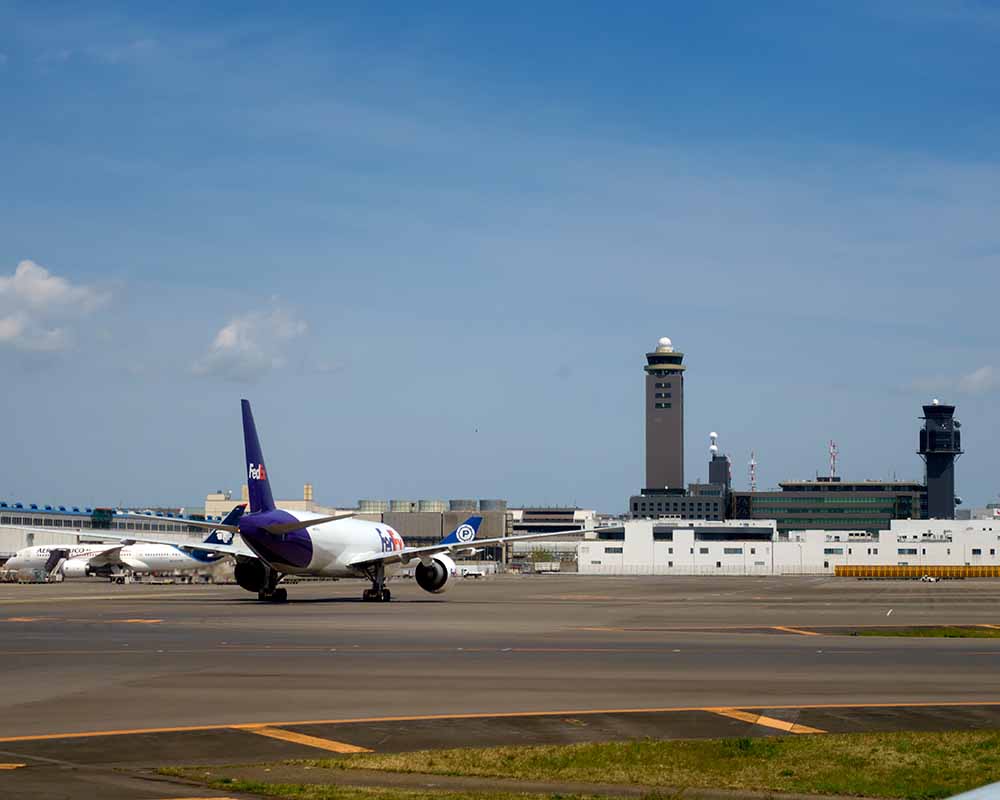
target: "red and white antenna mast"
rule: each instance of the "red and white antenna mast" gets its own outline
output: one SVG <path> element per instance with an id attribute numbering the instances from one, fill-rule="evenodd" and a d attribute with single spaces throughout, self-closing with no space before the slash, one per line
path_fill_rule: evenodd
<path id="1" fill-rule="evenodd" d="M 830 440 L 829 445 L 829 458 L 830 466 L 829 477 L 832 479 L 837 476 L 837 461 L 839 452 L 837 444 L 834 440 Z"/>
<path id="2" fill-rule="evenodd" d="M 751 458 L 749 464 L 749 468 L 750 492 L 756 492 L 757 484 L 757 462 L 754 449 L 751 452 Z"/>

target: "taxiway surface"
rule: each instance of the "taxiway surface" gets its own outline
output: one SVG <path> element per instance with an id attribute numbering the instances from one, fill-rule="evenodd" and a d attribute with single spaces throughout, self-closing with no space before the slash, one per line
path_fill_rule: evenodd
<path id="1" fill-rule="evenodd" d="M 432 597 L 408 581 L 395 581 L 392 604 L 362 603 L 360 582 L 306 583 L 290 586 L 287 605 L 264 604 L 235 586 L 119 586 L 88 582 L 0 587 L 0 646 L 6 690 L 0 698 L 0 734 L 5 737 L 107 730 L 445 714 L 680 707 L 979 702 L 1000 699 L 1000 640 L 868 638 L 812 633 L 873 625 L 1000 624 L 1000 582 L 960 581 L 932 584 L 816 578 L 594 578 L 575 576 L 510 577 L 461 581 L 450 593 Z"/>
<path id="2" fill-rule="evenodd" d="M 396 581 L 391 604 L 361 603 L 359 582 L 290 585 L 291 603 L 266 605 L 234 586 L 117 586 L 89 581 L 47 585 L 0 585 L 0 646 L 5 690 L 0 696 L 0 796 L 24 798 L 163 798 L 216 796 L 220 793 L 158 776 L 151 768 L 171 764 L 263 762 L 367 749 L 389 751 L 512 743 L 553 743 L 646 737 L 679 738 L 889 730 L 937 730 L 1000 727 L 1000 639 L 919 639 L 852 637 L 851 630 L 879 625 L 1000 625 L 1000 582 L 873 582 L 816 578 L 611 578 L 513 577 L 462 581 L 446 596 L 428 596 L 410 582 Z"/>

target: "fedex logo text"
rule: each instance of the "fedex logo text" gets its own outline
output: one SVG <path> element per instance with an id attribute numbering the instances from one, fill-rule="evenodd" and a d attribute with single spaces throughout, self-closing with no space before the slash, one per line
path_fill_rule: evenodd
<path id="1" fill-rule="evenodd" d="M 266 480 L 267 478 L 265 467 L 263 463 L 256 465 L 250 463 L 248 471 L 248 478 L 254 480 Z"/>
<path id="2" fill-rule="evenodd" d="M 390 528 L 385 533 L 380 529 L 375 529 L 380 539 L 382 552 L 393 552 L 397 550 L 402 550 L 404 546 L 403 541 L 399 534 Z"/>

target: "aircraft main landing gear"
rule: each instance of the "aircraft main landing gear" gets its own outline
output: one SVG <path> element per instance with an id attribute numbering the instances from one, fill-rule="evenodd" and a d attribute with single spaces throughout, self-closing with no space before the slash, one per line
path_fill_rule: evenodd
<path id="1" fill-rule="evenodd" d="M 287 602 L 287 590 L 284 588 L 277 588 L 277 584 L 283 576 L 279 573 L 273 570 L 269 570 L 265 587 L 258 591 L 258 600 L 279 603 Z"/>
<path id="2" fill-rule="evenodd" d="M 384 564 L 379 562 L 367 573 L 372 582 L 372 588 L 364 591 L 362 597 L 363 601 L 388 602 L 391 600 L 391 591 L 385 585 L 386 581 Z"/>

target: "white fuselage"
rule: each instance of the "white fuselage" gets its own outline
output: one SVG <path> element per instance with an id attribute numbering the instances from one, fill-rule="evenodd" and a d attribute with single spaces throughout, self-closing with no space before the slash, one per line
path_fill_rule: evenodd
<path id="1" fill-rule="evenodd" d="M 53 550 L 64 550 L 68 552 L 67 559 L 79 559 L 88 560 L 101 555 L 118 546 L 107 544 L 92 544 L 90 545 L 67 545 L 63 547 L 58 545 L 44 546 L 34 546 L 20 549 L 4 564 L 4 568 L 10 570 L 29 570 L 44 569 Z"/>
<path id="2" fill-rule="evenodd" d="M 149 544 L 141 543 L 121 548 L 120 560 L 130 569 L 137 572 L 155 572 L 188 571 L 209 568 L 221 559 L 205 560 L 199 560 L 181 549 L 167 545 Z"/>
<path id="3" fill-rule="evenodd" d="M 304 527 L 312 544 L 312 556 L 307 566 L 286 569 L 292 574 L 326 577 L 362 577 L 363 573 L 356 568 L 348 565 L 350 561 L 366 554 L 374 554 L 402 550 L 405 546 L 402 536 L 389 525 L 351 518 L 329 522 L 310 527 L 308 521 L 322 516 L 309 512 L 284 510 L 288 514 L 305 523 Z M 398 564 L 388 564 L 386 568 L 387 575 L 398 571 Z M 245 537 L 245 542 L 252 547 L 252 541 Z"/>
<path id="4" fill-rule="evenodd" d="M 101 566 L 121 567 L 138 572 L 190 571 L 209 567 L 218 561 L 198 560 L 179 549 L 168 545 L 138 543 L 126 546 L 104 544 L 68 546 L 64 548 L 57 545 L 28 547 L 20 550 L 3 566 L 7 570 L 31 570 L 44 569 L 53 550 L 68 550 L 67 560 L 82 561 L 101 560 Z M 117 554 L 106 563 L 100 558 L 112 550 L 118 550 Z"/>

